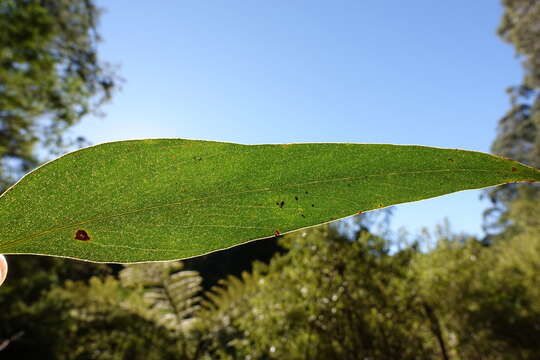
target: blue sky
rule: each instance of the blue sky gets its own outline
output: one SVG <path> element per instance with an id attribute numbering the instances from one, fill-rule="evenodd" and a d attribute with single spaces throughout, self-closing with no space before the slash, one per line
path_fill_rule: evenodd
<path id="1" fill-rule="evenodd" d="M 74 131 L 84 135 L 93 143 L 152 137 L 173 137 L 225 141 L 242 143 L 339 142 L 417 144 L 488 152 L 494 138 L 497 121 L 510 106 L 504 88 L 520 81 L 521 68 L 512 48 L 500 40 L 495 33 L 502 11 L 499 1 L 409 1 L 261 1 L 233 1 L 229 0 L 195 1 L 163 0 L 159 2 L 118 0 L 109 2 L 97 2 L 106 10 L 102 17 L 100 54 L 103 60 L 120 65 L 120 74 L 126 81 L 111 103 L 103 108 L 107 115 L 104 119 L 88 117 Z M 481 235 L 481 213 L 488 203 L 479 201 L 480 191 L 468 191 L 426 201 L 396 206 L 392 227 L 406 226 L 413 234 L 423 226 L 432 227 L 447 217 L 455 230 Z"/>

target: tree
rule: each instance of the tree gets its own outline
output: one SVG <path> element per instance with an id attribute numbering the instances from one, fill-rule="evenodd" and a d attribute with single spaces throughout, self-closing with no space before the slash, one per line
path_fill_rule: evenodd
<path id="1" fill-rule="evenodd" d="M 2 310 L 0 314 L 0 343 L 8 340 L 5 347 L 0 352 L 2 358 L 21 357 L 34 357 L 38 356 L 43 359 L 51 359 L 55 358 L 56 347 L 67 338 L 61 332 L 69 327 L 65 316 L 69 310 L 60 302 L 51 299 L 47 294 L 50 290 L 62 286 L 66 281 L 83 282 L 89 280 L 93 275 L 105 278 L 111 271 L 106 265 L 83 263 L 65 259 L 57 259 L 49 257 L 24 256 L 10 258 L 10 275 L 18 280 L 4 284 L 0 289 L 0 306 Z M 57 331 L 58 337 L 51 334 L 52 329 Z"/>
<path id="2" fill-rule="evenodd" d="M 524 77 L 521 84 L 508 88 L 512 106 L 508 113 L 499 121 L 498 134 L 493 144 L 494 152 L 537 167 L 540 166 L 540 36 L 540 0 L 503 0 L 505 10 L 498 31 L 499 36 L 505 41 L 513 45 L 517 54 L 523 58 Z"/>
<path id="3" fill-rule="evenodd" d="M 435 237 L 425 236 L 421 239 L 437 246 L 421 253 L 416 242 L 397 251 L 392 242 L 363 230 L 359 231 L 354 239 L 347 239 L 331 228 L 324 226 L 285 236 L 280 243 L 289 251 L 274 256 L 269 265 L 261 263 L 254 264 L 252 273 L 242 273 L 241 278 L 230 276 L 205 296 L 208 300 L 203 304 L 203 310 L 197 313 L 198 321 L 194 329 L 203 343 L 203 358 L 238 359 L 244 358 L 259 359 L 285 358 L 290 359 L 358 359 L 362 358 L 389 359 L 535 359 L 540 349 L 536 340 L 540 334 L 537 326 L 540 312 L 539 292 L 535 284 L 540 266 L 540 242 L 537 236 L 539 222 L 529 211 L 533 201 L 511 209 L 512 216 L 520 218 L 519 226 L 527 226 L 531 231 L 487 247 L 474 238 L 454 234 L 444 227 L 437 231 Z"/>
<path id="4" fill-rule="evenodd" d="M 98 60 L 97 45 L 100 38 L 97 29 L 100 12 L 92 0 L 0 0 L 0 194 L 10 184 L 39 163 L 41 157 L 37 152 L 45 150 L 56 152 L 71 143 L 64 132 L 87 114 L 97 111 L 100 105 L 111 97 L 118 80 L 108 65 Z M 46 325 L 28 328 L 29 323 L 42 324 L 46 322 L 32 308 L 51 287 L 61 285 L 66 279 L 87 280 L 92 275 L 105 274 L 108 270 L 105 265 L 85 264 L 64 260 L 39 257 L 14 257 L 10 259 L 10 273 L 19 280 L 0 288 L 0 302 L 3 310 L 0 314 L 0 343 L 5 339 L 13 339 L 4 351 L 20 344 L 28 345 L 28 339 L 33 339 L 34 348 L 43 350 L 50 338 Z"/>
<path id="5" fill-rule="evenodd" d="M 57 282 L 44 290 L 26 282 L 27 292 L 21 301 L 17 298 L 24 289 L 15 288 L 10 284 L 5 285 L 8 291 L 0 296 L 3 311 L 0 315 L 0 345 L 7 340 L 6 347 L 0 349 L 3 358 L 82 359 L 197 359 L 197 341 L 188 337 L 194 320 L 193 314 L 198 308 L 198 294 L 201 279 L 195 271 L 178 271 L 183 265 L 178 262 L 133 265 L 121 270 L 118 278 L 101 274 L 86 280 L 83 266 L 79 267 L 80 274 L 71 274 L 72 280 Z M 47 272 L 39 272 L 40 276 L 24 279 L 47 284 L 54 281 L 47 279 Z M 62 269 L 56 269 L 48 273 L 57 278 Z M 33 294 L 35 299 L 24 302 Z M 63 265 L 59 260 L 56 265 Z M 70 270 L 77 269 L 71 266 Z"/>
<path id="6" fill-rule="evenodd" d="M 418 307 L 414 283 L 407 275 L 408 265 L 415 251 L 409 248 L 391 256 L 386 240 L 360 230 L 352 241 L 328 225 L 285 236 L 281 243 L 289 252 L 274 257 L 269 265 L 257 264 L 252 274 L 243 274 L 241 279 L 230 277 L 222 283 L 226 289 L 215 289 L 213 295 L 208 295 L 213 306 L 209 306 L 212 316 L 200 314 L 201 318 L 208 322 L 206 334 L 214 334 L 214 342 L 210 342 L 211 358 L 244 358 L 259 359 L 280 358 L 295 359 L 434 358 L 439 352 L 435 338 L 430 336 L 429 323 L 414 309 Z"/>
<path id="7" fill-rule="evenodd" d="M 496 154 L 508 157 L 538 167 L 540 166 L 540 0 L 503 0 L 504 12 L 498 31 L 499 36 L 514 47 L 517 55 L 523 59 L 524 76 L 521 84 L 509 87 L 507 91 L 510 97 L 511 109 L 499 120 L 497 132 L 497 136 L 492 145 L 492 151 Z M 506 205 L 518 196 L 517 185 L 508 185 L 491 191 L 489 195 L 495 206 L 486 212 L 487 227 L 499 230 L 509 225 L 506 215 Z"/>
<path id="8" fill-rule="evenodd" d="M 418 254 L 412 263 L 412 270 L 417 281 L 418 295 L 431 306 L 438 316 L 438 321 L 451 358 L 464 359 L 535 359 L 540 349 L 537 339 L 540 334 L 538 324 L 540 313 L 539 292 L 536 285 L 540 267 L 540 239 L 537 235 L 538 224 L 535 231 L 523 232 L 517 236 L 513 234 L 487 248 L 475 239 L 444 232 L 437 235 L 437 247 L 425 254 Z M 536 217 L 534 213 L 524 214 L 530 207 L 515 209 L 513 202 L 510 207 L 511 219 L 515 220 L 516 211 L 520 213 L 522 218 L 527 218 L 526 222 Z"/>
<path id="9" fill-rule="evenodd" d="M 39 163 L 38 148 L 54 151 L 70 143 L 64 135 L 65 130 L 76 123 L 85 115 L 96 110 L 104 101 L 109 100 L 118 81 L 108 65 L 98 61 L 97 44 L 100 39 L 97 28 L 100 11 L 91 0 L 0 0 L 0 193 L 9 184 Z"/>

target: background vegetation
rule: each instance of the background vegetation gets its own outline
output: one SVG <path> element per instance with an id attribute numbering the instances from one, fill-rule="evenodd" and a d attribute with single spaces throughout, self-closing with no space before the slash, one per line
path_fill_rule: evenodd
<path id="1" fill-rule="evenodd" d="M 358 218 L 349 232 L 337 226 L 321 226 L 278 239 L 269 239 L 183 262 L 159 263 L 128 266 L 93 264 L 44 257 L 10 256 L 10 280 L 0 288 L 0 358 L 85 359 L 537 359 L 540 348 L 540 245 L 539 194 L 537 186 L 511 185 L 489 193 L 494 206 L 486 212 L 487 237 L 480 239 L 458 235 L 443 227 L 418 239 L 396 239 L 372 233 L 369 217 Z M 65 135 L 67 129 L 110 97 L 117 84 L 117 77 L 96 53 L 98 11 L 90 0 L 0 0 L 0 190 L 37 164 L 44 149 L 55 151 L 74 145 Z M 498 135 L 493 144 L 493 152 L 540 167 L 540 0 L 506 0 L 498 35 L 513 45 L 524 61 L 523 83 L 509 88 L 512 109 L 499 121 Z"/>

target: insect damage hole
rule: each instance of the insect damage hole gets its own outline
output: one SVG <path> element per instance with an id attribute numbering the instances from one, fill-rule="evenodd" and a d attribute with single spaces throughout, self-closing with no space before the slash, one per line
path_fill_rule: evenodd
<path id="1" fill-rule="evenodd" d="M 77 230 L 75 234 L 75 238 L 76 240 L 85 241 L 89 241 L 90 239 L 89 235 L 88 234 L 85 230 L 80 229 L 78 230 Z"/>

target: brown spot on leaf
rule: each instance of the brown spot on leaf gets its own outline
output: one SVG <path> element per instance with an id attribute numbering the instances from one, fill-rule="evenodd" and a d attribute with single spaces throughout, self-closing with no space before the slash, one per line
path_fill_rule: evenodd
<path id="1" fill-rule="evenodd" d="M 517 168 L 513 167 L 511 169 L 512 172 L 516 172 L 517 170 Z"/>
<path id="2" fill-rule="evenodd" d="M 297 202 L 299 200 L 298 196 L 295 196 L 294 198 Z"/>
<path id="3" fill-rule="evenodd" d="M 359 215 L 363 213 L 363 211 L 357 211 L 358 216 Z"/>
<path id="4" fill-rule="evenodd" d="M 78 240 L 83 241 L 87 241 L 91 240 L 88 234 L 85 230 L 80 229 L 76 231 L 75 235 L 75 239 Z"/>
<path id="5" fill-rule="evenodd" d="M 534 183 L 538 181 L 535 180 L 524 180 L 529 183 Z"/>
<path id="6" fill-rule="evenodd" d="M 277 228 L 274 232 L 274 236 L 277 237 L 279 237 L 281 234 L 279 230 Z"/>

